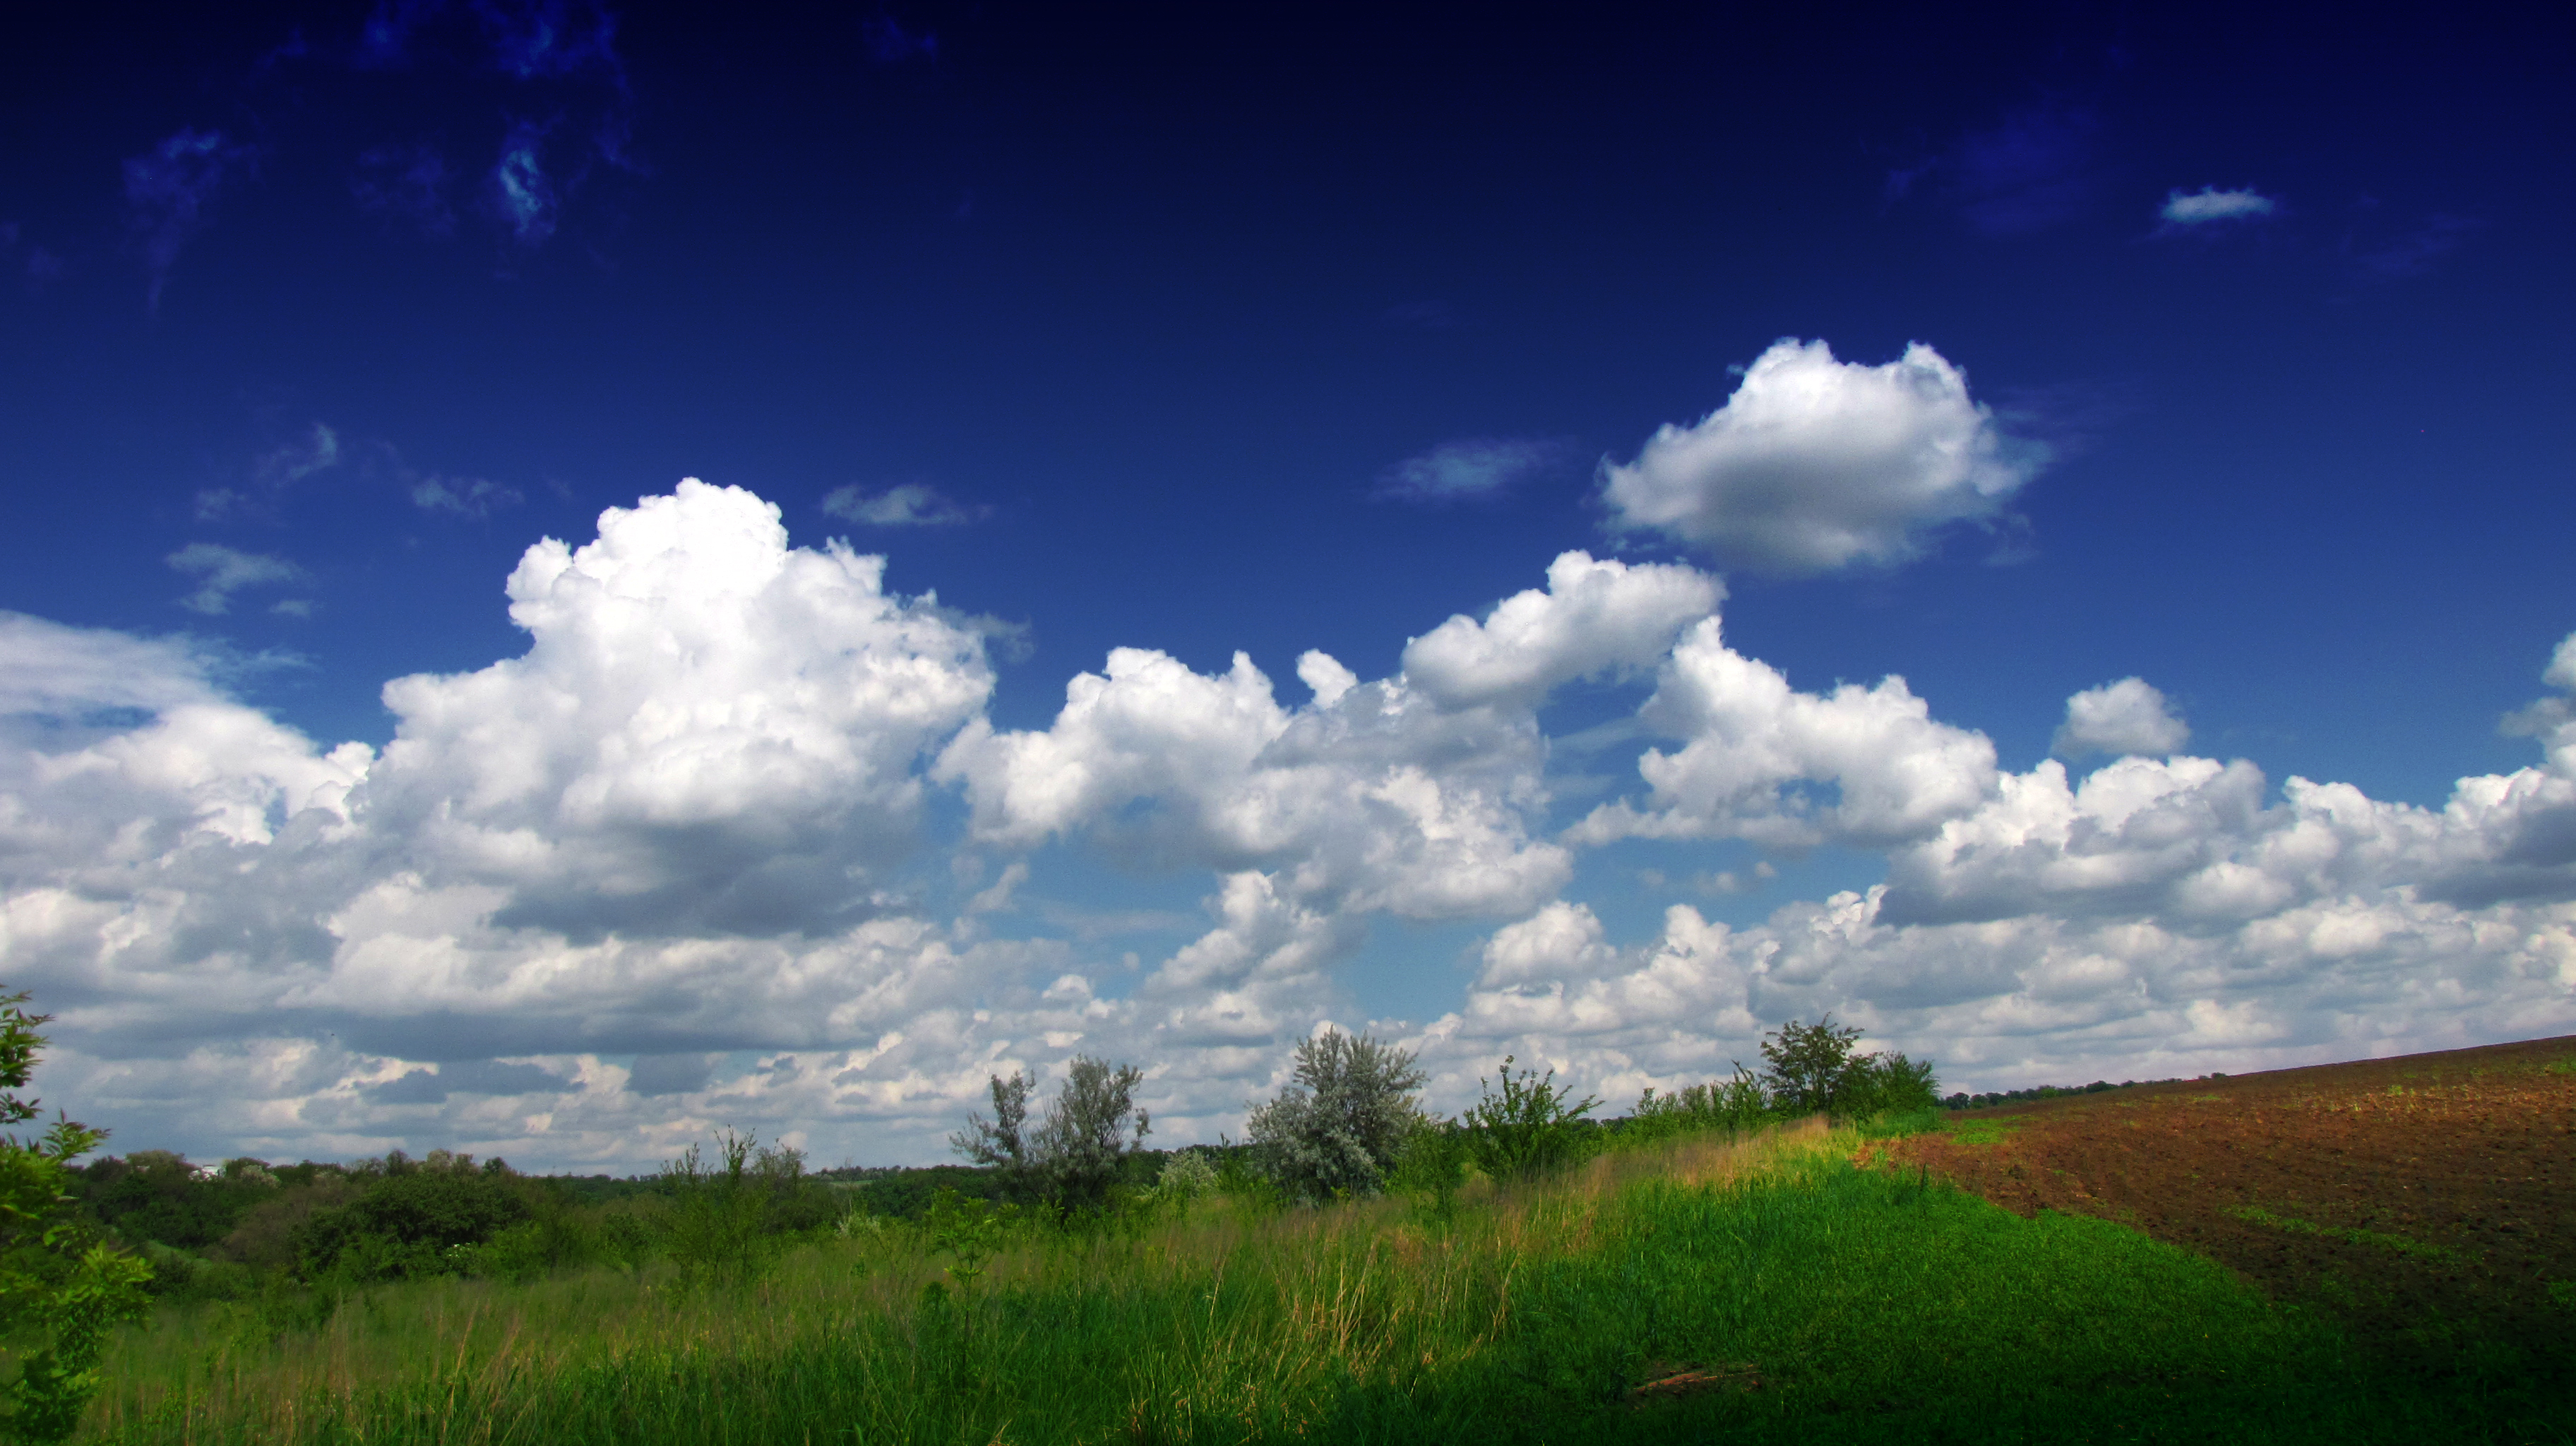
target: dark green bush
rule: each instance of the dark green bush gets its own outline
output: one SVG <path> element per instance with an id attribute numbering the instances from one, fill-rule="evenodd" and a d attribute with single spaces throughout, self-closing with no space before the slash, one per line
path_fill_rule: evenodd
<path id="1" fill-rule="evenodd" d="M 361 1282 L 457 1273 L 470 1262 L 469 1252 L 534 1213 L 517 1180 L 502 1170 L 415 1164 L 404 1161 L 371 1180 L 355 1201 L 318 1211 L 289 1233 L 297 1276 L 308 1281 L 331 1277 Z"/>

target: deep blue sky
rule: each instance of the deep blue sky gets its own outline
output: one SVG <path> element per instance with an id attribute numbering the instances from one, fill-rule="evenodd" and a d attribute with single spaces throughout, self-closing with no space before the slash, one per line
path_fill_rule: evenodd
<path id="1" fill-rule="evenodd" d="M 1118 646 L 1158 648 L 1209 674 L 1241 648 L 1296 702 L 1295 658 L 1320 646 L 1368 680 L 1396 673 L 1406 640 L 1530 586 L 1564 549 L 1724 572 L 1727 641 L 1809 691 L 1901 673 L 1938 720 L 1989 734 L 2008 770 L 2038 763 L 2076 690 L 2142 675 L 2191 723 L 2192 751 L 2439 808 L 2457 777 L 2530 764 L 2531 741 L 2497 733 L 2576 620 L 2569 245 L 2572 114 L 2562 35 L 2530 9 L 2326 7 L 1435 8 L 958 6 L 685 8 L 387 2 L 378 6 L 78 7 L 16 17 L 0 57 L 0 610 L 153 638 L 181 634 L 232 694 L 319 741 L 388 742 L 387 678 L 474 669 L 525 650 L 499 587 L 530 543 L 590 540 L 599 513 L 698 476 L 775 502 L 796 545 L 842 536 L 889 558 L 888 587 L 1026 630 L 996 652 L 995 727 L 1043 730 L 1073 676 Z M 1655 532 L 1611 532 L 1597 469 L 1724 405 L 1742 368 L 1786 337 L 1874 367 L 1922 341 L 1960 368 L 2006 434 L 2053 449 L 1999 528 L 1950 527 L 1911 565 L 1766 580 Z M 1537 461 L 1495 495 L 1433 505 L 1386 495 L 1402 462 L 1467 439 L 1518 440 Z M 1204 868 L 1131 880 L 1064 843 L 1050 893 L 1187 911 L 1147 963 L 1199 930 Z M 1362 1001 L 1418 1021 L 1446 1008 L 1492 918 L 1429 926 L 1446 973 L 1358 985 Z M 1740 922 L 1883 872 L 1878 854 L 1784 853 L 1782 886 L 1708 911 Z M 967 515 L 952 525 L 873 526 L 822 510 L 828 493 L 909 485 Z M 292 570 L 195 612 L 177 556 L 201 543 Z M 1541 718 L 1557 734 L 1628 713 L 1643 687 L 1562 689 Z M 2159 220 L 2169 196 L 2207 188 L 2261 197 L 2268 213 L 2189 227 Z M 1635 944 L 1667 900 L 1603 896 L 1614 944 Z M 1581 879 L 1606 892 L 1644 857 L 1628 843 L 1583 856 Z M 1742 844 L 1705 844 L 1662 865 L 1678 874 L 1752 858 Z M 1367 960 L 1414 937 L 1381 922 Z M 1561 828 L 1600 794 L 1543 813 Z"/>

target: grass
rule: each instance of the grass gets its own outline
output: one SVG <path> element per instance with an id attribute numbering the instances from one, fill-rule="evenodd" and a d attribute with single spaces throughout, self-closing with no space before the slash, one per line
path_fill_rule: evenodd
<path id="1" fill-rule="evenodd" d="M 1813 1125 L 1743 1141 L 1698 1136 L 1612 1155 L 1560 1180 L 1506 1194 L 1476 1185 L 1451 1226 L 1435 1229 L 1386 1200 L 1261 1216 L 1221 1207 L 1121 1236 L 1022 1238 L 998 1253 L 971 1290 L 946 1277 L 914 1229 L 892 1225 L 802 1249 L 757 1287 L 680 1291 L 666 1275 L 595 1272 L 513 1288 L 460 1280 L 386 1288 L 346 1302 L 320 1327 L 274 1334 L 243 1306 L 174 1313 L 119 1340 L 88 1440 L 195 1443 L 990 1442 L 2338 1441 L 2569 1439 L 2554 1397 L 2376 1375 L 2322 1317 L 2272 1305 L 2214 1264 L 2107 1222 L 2048 1214 L 2027 1221 L 1922 1177 L 1853 1168 L 1860 1135 Z"/>
<path id="2" fill-rule="evenodd" d="M 2355 1228 L 2326 1226 L 2298 1218 L 2279 1215 L 2258 1206 L 2229 1207 L 2226 1213 L 2248 1222 L 2274 1229 L 2335 1239 L 2354 1245 L 2449 1262 L 2459 1258 L 2459 1252 L 2446 1247 L 2416 1240 L 2406 1236 Z"/>

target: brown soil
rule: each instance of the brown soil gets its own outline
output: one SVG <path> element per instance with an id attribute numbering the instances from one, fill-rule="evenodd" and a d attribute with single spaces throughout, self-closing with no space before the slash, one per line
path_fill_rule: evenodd
<path id="1" fill-rule="evenodd" d="M 1921 1166 L 2025 1217 L 2044 1209 L 2109 1218 L 2217 1259 L 2276 1295 L 2329 1307 L 2366 1339 L 2431 1346 L 2499 1331 L 2529 1341 L 2576 1335 L 2576 1036 L 2507 1045 L 2116 1090 L 1949 1115 L 1946 1131 L 1872 1146 L 1865 1159 Z"/>

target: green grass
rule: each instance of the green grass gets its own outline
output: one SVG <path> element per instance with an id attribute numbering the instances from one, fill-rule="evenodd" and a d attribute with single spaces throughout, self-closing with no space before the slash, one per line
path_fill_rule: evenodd
<path id="1" fill-rule="evenodd" d="M 323 1326 L 272 1337 L 243 1306 L 175 1313 L 119 1342 L 91 1438 L 138 1442 L 843 1443 L 1666 1441 L 1827 1442 L 2568 1440 L 2547 1376 L 2519 1393 L 2374 1372 L 2323 1317 L 2271 1305 L 2214 1264 L 2107 1222 L 2045 1214 L 2027 1221 L 1933 1182 L 1851 1167 L 1857 1134 L 1809 1128 L 1758 1140 L 1686 1139 L 1599 1159 L 1573 1177 L 1509 1194 L 1473 1186 L 1453 1227 L 1428 1229 L 1388 1200 L 1254 1218 L 1221 1208 L 1126 1236 L 1025 1238 L 999 1254 L 971 1292 L 948 1282 L 913 1228 L 891 1225 L 801 1250 L 762 1285 L 734 1291 L 678 1291 L 666 1278 L 597 1272 L 515 1288 L 455 1281 L 385 1288 L 344 1304 Z M 1677 1397 L 1639 1390 L 1659 1381 L 1700 1389 Z"/>
<path id="2" fill-rule="evenodd" d="M 2459 1252 L 2446 1247 L 2415 1240 L 2406 1236 L 2363 1229 L 2327 1226 L 2294 1217 L 2282 1216 L 2258 1206 L 2229 1207 L 2225 1213 L 2248 1222 L 2287 1232 L 2306 1234 L 2339 1240 L 2349 1244 L 2443 1261 L 2459 1260 Z"/>

